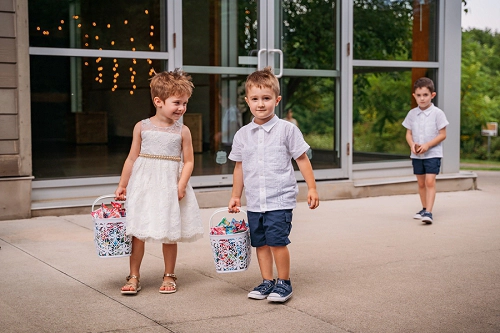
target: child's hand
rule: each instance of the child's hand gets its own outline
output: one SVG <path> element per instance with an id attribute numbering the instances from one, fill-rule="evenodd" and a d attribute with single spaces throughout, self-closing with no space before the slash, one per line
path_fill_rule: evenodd
<path id="1" fill-rule="evenodd" d="M 232 198 L 231 198 L 229 203 L 228 206 L 228 212 L 231 213 L 239 213 L 240 211 L 238 207 L 241 207 L 241 202 L 240 198 L 234 197 Z"/>
<path id="2" fill-rule="evenodd" d="M 430 149 L 430 146 L 426 143 L 425 143 L 421 145 L 420 146 L 417 152 L 418 154 L 422 154 L 426 152 Z"/>
<path id="3" fill-rule="evenodd" d="M 419 154 L 419 152 L 421 145 L 417 143 L 414 143 L 414 144 L 411 148 L 412 153 L 417 154 Z"/>
<path id="4" fill-rule="evenodd" d="M 115 194 L 115 200 L 120 201 L 125 201 L 126 199 L 126 188 L 119 185 L 114 194 Z"/>
<path id="5" fill-rule="evenodd" d="M 308 192 L 308 204 L 310 209 L 314 209 L 318 207 L 319 205 L 319 196 L 316 189 L 309 189 Z"/>
<path id="6" fill-rule="evenodd" d="M 178 187 L 178 199 L 179 201 L 183 199 L 184 198 L 186 194 L 186 190 L 185 187 Z"/>

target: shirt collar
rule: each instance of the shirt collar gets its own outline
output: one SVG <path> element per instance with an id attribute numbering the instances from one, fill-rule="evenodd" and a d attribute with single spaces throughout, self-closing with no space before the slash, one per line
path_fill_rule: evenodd
<path id="1" fill-rule="evenodd" d="M 256 124 L 254 121 L 255 117 L 254 119 L 252 119 L 251 125 L 252 123 L 251 128 L 252 130 L 257 128 L 262 127 L 266 132 L 270 132 L 270 131 L 278 122 L 278 117 L 274 114 L 272 118 L 267 122 L 265 124 L 261 125 Z"/>
<path id="2" fill-rule="evenodd" d="M 419 114 L 423 113 L 425 116 L 429 116 L 429 115 L 434 107 L 434 105 L 432 102 L 431 105 L 425 110 L 421 110 L 419 106 L 418 108 L 420 112 L 419 113 Z"/>

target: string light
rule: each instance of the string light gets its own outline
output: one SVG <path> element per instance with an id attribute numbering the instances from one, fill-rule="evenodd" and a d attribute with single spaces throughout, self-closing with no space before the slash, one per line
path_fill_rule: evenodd
<path id="1" fill-rule="evenodd" d="M 118 60 L 113 58 L 114 66 L 111 68 L 114 72 L 112 81 L 114 85 L 110 91 L 114 91 L 118 88 L 117 81 L 119 74 L 117 71 L 118 67 Z M 129 67 L 129 71 L 131 72 L 130 81 L 133 89 L 129 90 L 130 95 L 133 95 L 137 87 L 135 83 L 135 77 L 137 74 L 133 67 Z M 97 76 L 95 77 L 95 81 L 101 84 L 103 83 L 104 71 L 104 66 L 97 66 Z M 44 36 L 50 36 L 50 30 L 44 30 L 38 25 L 35 30 L 41 31 Z M 65 20 L 59 20 L 60 24 L 57 26 L 57 30 L 62 31 Z M 155 28 L 154 25 L 150 25 L 150 30 L 149 35 L 153 37 Z M 148 72 L 149 76 L 153 76 L 155 72 L 153 67 L 151 67 Z M 154 50 L 155 46 L 150 42 L 148 46 L 149 50 Z M 80 20 L 80 15 L 73 15 L 72 20 Z M 95 59 L 96 64 L 99 64 L 103 59 L 99 57 Z M 84 33 L 84 39 L 89 39 L 90 37 L 88 33 Z M 99 36 L 95 34 L 94 39 L 97 41 L 101 40 Z M 147 64 L 152 65 L 153 61 L 151 59 L 147 59 Z M 130 37 L 129 39 L 131 43 L 135 42 L 135 37 Z M 115 46 L 116 42 L 112 39 L 109 45 Z M 90 66 L 89 61 L 85 61 L 83 66 Z M 98 23 L 96 22 L 92 22 L 92 27 L 97 27 Z M 132 59 L 133 65 L 137 65 L 137 59 Z M 149 10 L 145 8 L 144 13 L 149 16 Z M 123 22 L 124 25 L 128 25 L 129 21 L 125 19 Z M 77 23 L 77 28 L 82 28 L 82 23 Z M 107 23 L 105 26 L 109 29 L 111 29 L 111 24 Z M 89 48 L 89 43 L 85 41 L 84 46 Z M 131 50 L 136 52 L 136 47 L 132 47 Z M 98 47 L 98 50 L 103 50 L 103 47 Z"/>

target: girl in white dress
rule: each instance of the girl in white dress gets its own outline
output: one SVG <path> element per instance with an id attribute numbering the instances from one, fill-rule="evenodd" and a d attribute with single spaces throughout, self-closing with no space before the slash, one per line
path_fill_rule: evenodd
<path id="1" fill-rule="evenodd" d="M 131 148 L 123 168 L 119 184 L 115 194 L 117 200 L 127 200 L 127 221 L 126 234 L 132 236 L 132 253 L 130 257 L 130 272 L 126 279 L 127 283 L 121 288 L 121 294 L 136 294 L 141 290 L 140 279 L 140 268 L 145 248 L 145 241 L 161 242 L 164 262 L 163 282 L 159 290 L 160 293 L 176 293 L 176 276 L 174 272 L 177 254 L 177 242 L 192 242 L 202 237 L 204 231 L 195 194 L 189 182 L 194 166 L 194 156 L 190 129 L 178 121 L 187 110 L 187 104 L 194 86 L 189 75 L 179 69 L 172 72 L 164 72 L 154 75 L 150 84 L 152 99 L 156 109 L 155 116 L 138 122 L 134 128 Z"/>

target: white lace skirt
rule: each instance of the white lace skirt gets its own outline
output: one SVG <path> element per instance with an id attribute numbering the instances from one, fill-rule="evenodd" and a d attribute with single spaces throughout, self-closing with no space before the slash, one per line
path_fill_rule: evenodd
<path id="1" fill-rule="evenodd" d="M 127 224 L 126 231 L 127 235 L 134 236 L 144 241 L 151 241 L 164 243 L 191 242 L 202 237 L 204 230 L 200 215 L 199 208 L 194 191 L 190 184 L 186 188 L 186 195 L 180 202 L 178 198 L 178 192 L 177 188 L 180 171 L 180 162 L 166 160 L 146 158 L 138 158 L 135 162 L 129 183 L 127 187 Z"/>

